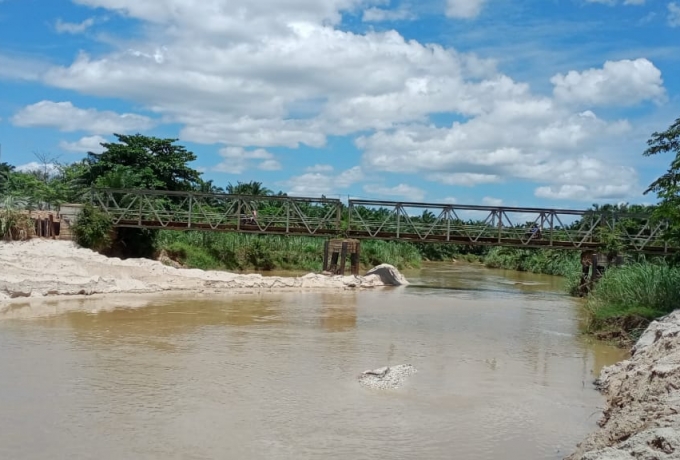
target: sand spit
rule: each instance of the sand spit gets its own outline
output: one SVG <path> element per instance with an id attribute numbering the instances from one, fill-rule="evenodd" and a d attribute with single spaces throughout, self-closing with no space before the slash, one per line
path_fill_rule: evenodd
<path id="1" fill-rule="evenodd" d="M 24 242 L 0 243 L 0 305 L 23 300 L 48 297 L 121 293 L 154 293 L 164 291 L 188 291 L 204 293 L 217 293 L 230 292 L 239 293 L 272 291 L 352 289 L 373 288 L 408 284 L 405 278 L 392 266 L 384 265 L 377 267 L 364 276 L 327 276 L 313 273 L 298 277 L 270 277 L 257 274 L 238 274 L 220 271 L 209 271 L 175 268 L 149 259 L 126 259 L 110 258 L 80 247 L 69 241 L 61 241 L 34 239 Z"/>
<path id="2" fill-rule="evenodd" d="M 680 459 L 680 309 L 673 313 L 651 324 L 635 345 L 630 359 L 604 369 L 596 383 L 607 399 L 607 406 L 599 423 L 601 428 L 589 436 L 568 459 L 573 460 L 615 460 L 622 459 L 657 460 Z"/>

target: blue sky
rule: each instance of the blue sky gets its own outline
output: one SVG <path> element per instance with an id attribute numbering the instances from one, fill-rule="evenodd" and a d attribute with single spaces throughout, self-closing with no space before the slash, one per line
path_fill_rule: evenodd
<path id="1" fill-rule="evenodd" d="M 646 186 L 665 170 L 671 159 L 641 157 L 650 133 L 668 128 L 680 111 L 680 43 L 680 2 L 649 0 L 426 0 L 418 2 L 371 0 L 0 0 L 0 140 L 3 160 L 16 165 L 31 165 L 37 152 L 51 155 L 63 162 L 75 161 L 118 133 L 136 133 L 177 138 L 199 156 L 196 166 L 218 185 L 258 179 L 270 188 L 298 195 L 354 197 L 394 200 L 570 208 L 585 207 L 595 202 L 654 202 L 654 197 L 641 195 Z"/>

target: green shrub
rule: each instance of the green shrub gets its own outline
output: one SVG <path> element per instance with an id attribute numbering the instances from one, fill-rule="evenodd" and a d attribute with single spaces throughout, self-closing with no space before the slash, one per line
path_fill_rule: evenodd
<path id="1" fill-rule="evenodd" d="M 206 249 L 183 242 L 175 242 L 164 248 L 171 259 L 176 260 L 185 266 L 205 270 L 212 270 L 224 268 L 220 261 L 215 259 Z"/>
<path id="2" fill-rule="evenodd" d="M 86 205 L 79 214 L 77 219 L 72 228 L 75 241 L 81 246 L 87 248 L 97 251 L 101 251 L 109 248 L 112 242 L 111 235 L 112 227 L 112 223 L 109 217 L 97 208 L 90 205 Z"/>
<path id="3" fill-rule="evenodd" d="M 573 251 L 536 249 L 524 249 L 508 247 L 493 247 L 484 258 L 484 262 L 487 267 L 494 268 L 499 268 L 543 274 L 562 276 L 571 278 L 580 271 L 580 261 L 578 253 Z"/>
<path id="4" fill-rule="evenodd" d="M 586 330 L 603 338 L 614 338 L 629 341 L 634 340 L 645 327 L 653 320 L 669 313 L 680 306 L 680 269 L 662 263 L 656 264 L 646 262 L 633 264 L 611 269 L 597 282 L 585 305 Z"/>

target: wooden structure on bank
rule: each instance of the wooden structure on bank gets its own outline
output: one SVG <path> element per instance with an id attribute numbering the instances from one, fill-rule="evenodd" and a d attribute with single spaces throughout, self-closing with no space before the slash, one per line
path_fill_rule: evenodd
<path id="1" fill-rule="evenodd" d="M 324 247 L 323 266 L 323 271 L 336 275 L 344 275 L 346 269 L 347 259 L 349 255 L 351 275 L 359 275 L 360 245 L 360 240 L 344 239 L 332 239 L 325 241 Z"/>
<path id="2" fill-rule="evenodd" d="M 619 255 L 610 255 L 589 251 L 584 251 L 581 255 L 581 261 L 582 269 L 579 288 L 579 295 L 584 296 L 589 293 L 597 282 L 603 275 L 608 268 L 623 265 L 624 261 L 623 257 Z"/>
<path id="3" fill-rule="evenodd" d="M 55 220 L 54 214 L 50 213 L 47 217 L 42 216 L 38 216 L 33 219 L 35 236 L 41 238 L 55 238 L 60 235 L 60 226 L 61 222 L 59 220 Z"/>
<path id="4" fill-rule="evenodd" d="M 19 213 L 26 217 L 29 222 L 28 226 L 25 230 L 25 235 L 21 238 L 33 238 L 31 237 L 68 240 L 72 239 L 71 225 L 76 219 L 83 206 L 79 204 L 64 204 L 57 210 L 41 210 L 19 211 Z"/>

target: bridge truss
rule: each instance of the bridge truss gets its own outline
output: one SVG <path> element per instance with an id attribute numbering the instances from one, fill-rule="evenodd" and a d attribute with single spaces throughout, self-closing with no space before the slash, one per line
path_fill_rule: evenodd
<path id="1" fill-rule="evenodd" d="M 595 250 L 613 242 L 625 250 L 654 254 L 677 252 L 678 248 L 672 248 L 661 238 L 668 225 L 645 214 L 613 213 L 604 211 L 482 206 L 365 200 L 349 200 L 347 207 L 338 199 L 277 196 L 251 196 L 146 190 L 92 189 L 89 200 L 110 217 L 115 227 L 179 230 L 221 231 L 246 233 L 338 237 L 468 245 L 483 245 L 582 250 L 591 249 Z"/>
<path id="2" fill-rule="evenodd" d="M 340 230 L 342 203 L 338 199 L 286 197 L 282 196 L 250 196 L 145 190 L 93 189 L 91 193 L 91 202 L 105 212 L 111 219 L 115 227 L 180 230 L 226 231 L 249 233 L 319 236 L 328 236 L 337 235 Z"/>
<path id="3" fill-rule="evenodd" d="M 347 236 L 354 238 L 367 238 L 421 242 L 453 243 L 463 245 L 482 245 L 585 250 L 602 248 L 605 238 L 610 243 L 617 243 L 622 249 L 657 254 L 673 252 L 661 237 L 667 226 L 666 222 L 653 220 L 652 216 L 644 214 L 616 213 L 602 211 L 446 204 L 412 203 L 366 200 L 349 200 L 349 223 Z"/>

